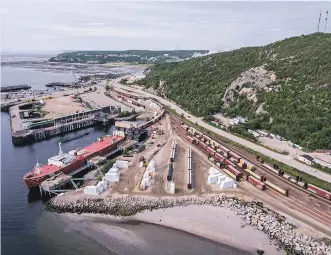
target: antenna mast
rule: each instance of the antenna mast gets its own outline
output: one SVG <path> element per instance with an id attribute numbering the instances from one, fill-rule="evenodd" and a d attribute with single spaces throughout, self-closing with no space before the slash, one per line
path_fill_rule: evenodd
<path id="1" fill-rule="evenodd" d="M 324 33 L 326 33 L 326 30 L 328 18 L 328 10 L 326 11 L 326 15 L 325 24 Z"/>
<path id="2" fill-rule="evenodd" d="M 321 17 L 321 10 L 320 12 L 318 24 L 318 27 L 317 32 L 319 32 L 319 29 Z"/>

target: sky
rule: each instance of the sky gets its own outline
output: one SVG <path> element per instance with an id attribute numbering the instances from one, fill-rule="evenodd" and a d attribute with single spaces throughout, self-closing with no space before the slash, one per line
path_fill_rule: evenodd
<path id="1" fill-rule="evenodd" d="M 77 50 L 124 50 L 128 49 L 171 50 L 182 49 L 207 49 L 215 52 L 234 49 L 246 46 L 263 45 L 285 38 L 316 32 L 319 14 L 322 10 L 322 17 L 320 31 L 324 31 L 325 13 L 328 8 L 330 13 L 329 22 L 326 31 L 331 33 L 331 2 L 205 2 L 176 2 L 146 1 L 142 2 L 82 0 L 0 0 L 0 10 L 1 52 L 59 52 Z"/>

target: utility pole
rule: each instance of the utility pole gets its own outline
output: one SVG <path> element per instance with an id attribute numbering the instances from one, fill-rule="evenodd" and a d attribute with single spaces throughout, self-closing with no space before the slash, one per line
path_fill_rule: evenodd
<path id="1" fill-rule="evenodd" d="M 326 33 L 326 30 L 328 18 L 328 9 L 326 12 L 325 24 L 324 33 Z"/>
<path id="2" fill-rule="evenodd" d="M 319 32 L 319 29 L 321 17 L 321 10 L 320 12 L 318 24 L 318 27 L 317 32 Z"/>

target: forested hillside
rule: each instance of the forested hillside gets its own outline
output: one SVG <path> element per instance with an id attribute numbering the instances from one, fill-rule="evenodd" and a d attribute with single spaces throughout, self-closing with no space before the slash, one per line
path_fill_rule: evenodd
<path id="1" fill-rule="evenodd" d="M 127 50 L 125 51 L 81 51 L 62 53 L 56 56 L 49 59 L 49 62 L 55 62 L 78 63 L 95 63 L 99 64 L 123 62 L 128 63 L 142 64 L 151 63 L 160 63 L 176 61 L 187 59 L 201 55 L 210 52 L 207 50 L 187 50 L 165 51 L 134 50 Z"/>
<path id="2" fill-rule="evenodd" d="M 176 63 L 156 64 L 140 83 L 147 87 L 152 87 L 165 96 L 175 101 L 194 114 L 201 116 L 206 116 L 220 112 L 229 116 L 241 115 L 249 117 L 248 128 L 263 128 L 311 149 L 322 148 L 331 149 L 331 34 L 316 33 L 311 35 L 289 38 L 266 46 L 243 48 L 229 52 L 219 53 Z"/>

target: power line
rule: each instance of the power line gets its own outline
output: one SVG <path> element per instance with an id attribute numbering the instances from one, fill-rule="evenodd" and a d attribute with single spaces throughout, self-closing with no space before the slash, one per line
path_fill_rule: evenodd
<path id="1" fill-rule="evenodd" d="M 325 24 L 324 33 L 326 33 L 326 30 L 328 18 L 328 9 L 326 12 Z"/>
<path id="2" fill-rule="evenodd" d="M 320 12 L 318 24 L 318 27 L 317 32 L 319 32 L 319 29 L 321 17 L 321 10 Z"/>

